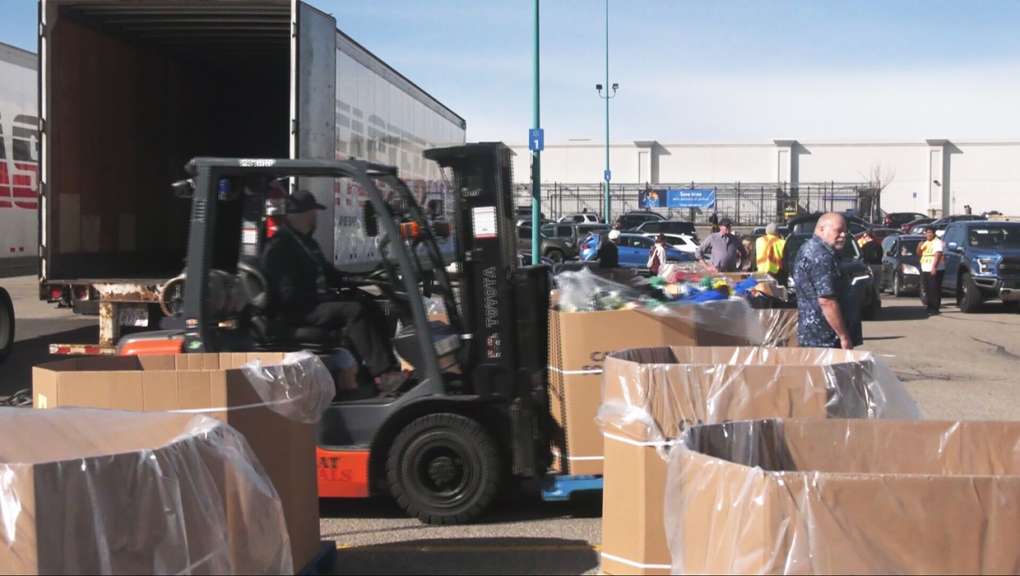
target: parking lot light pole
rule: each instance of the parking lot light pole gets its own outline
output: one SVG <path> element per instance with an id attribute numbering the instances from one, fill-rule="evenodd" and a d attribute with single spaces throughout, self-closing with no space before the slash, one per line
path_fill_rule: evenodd
<path id="1" fill-rule="evenodd" d="M 610 107 L 609 100 L 614 97 L 619 86 L 615 82 L 611 87 L 612 92 L 610 92 L 609 75 L 609 0 L 606 0 L 605 5 L 606 9 L 605 22 L 605 57 L 606 63 L 605 67 L 606 73 L 605 85 L 606 89 L 606 95 L 602 95 L 603 84 L 597 84 L 596 87 L 600 97 L 605 99 L 606 103 L 606 119 L 605 123 L 606 137 L 606 165 L 604 175 L 604 222 L 609 225 L 610 221 L 611 202 L 610 195 L 610 182 L 611 178 L 610 165 L 610 143 L 609 139 L 610 119 Z"/>
<path id="2" fill-rule="evenodd" d="M 531 254 L 532 265 L 538 265 L 541 261 L 540 229 L 541 223 L 540 215 L 541 211 L 541 169 L 540 158 L 541 150 L 537 145 L 532 153 L 532 223 Z M 540 80 L 539 67 L 539 0 L 534 0 L 534 26 L 533 71 L 534 75 L 533 82 L 533 127 L 536 129 L 540 128 L 540 95 L 539 84 Z"/>

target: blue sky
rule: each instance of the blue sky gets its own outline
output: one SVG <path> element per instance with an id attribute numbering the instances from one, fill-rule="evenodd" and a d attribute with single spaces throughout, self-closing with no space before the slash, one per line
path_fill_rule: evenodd
<path id="1" fill-rule="evenodd" d="M 756 142 L 790 138 L 805 141 L 914 140 L 930 138 L 1009 140 L 1020 138 L 1020 33 L 1020 0 L 852 0 L 609 0 L 609 82 L 621 84 L 610 104 L 612 141 L 657 139 L 666 142 Z M 468 139 L 523 142 L 532 123 L 533 0 L 309 0 L 312 5 L 337 17 L 338 27 L 468 120 Z M 541 8 L 541 116 L 547 142 L 605 138 L 605 106 L 594 86 L 605 81 L 605 0 L 543 0 Z M 1 0 L 0 5 L 0 41 L 35 51 L 36 0 Z"/>

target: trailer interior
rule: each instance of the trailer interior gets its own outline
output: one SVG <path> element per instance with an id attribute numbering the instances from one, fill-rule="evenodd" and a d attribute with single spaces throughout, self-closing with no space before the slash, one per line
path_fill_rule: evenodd
<path id="1" fill-rule="evenodd" d="M 43 273 L 48 280 L 166 279 L 182 272 L 187 242 L 190 203 L 174 196 L 170 183 L 185 177 L 184 163 L 197 156 L 289 158 L 291 130 L 291 2 L 275 0 L 152 0 L 144 2 L 116 2 L 97 0 L 47 0 L 43 7 L 44 37 L 39 48 L 44 56 L 40 94 L 49 94 L 41 104 L 45 114 L 43 167 L 44 217 L 51 222 L 43 238 Z M 230 234 L 237 228 L 225 225 L 221 229 Z M 49 92 L 42 89 L 46 82 L 53 82 Z"/>

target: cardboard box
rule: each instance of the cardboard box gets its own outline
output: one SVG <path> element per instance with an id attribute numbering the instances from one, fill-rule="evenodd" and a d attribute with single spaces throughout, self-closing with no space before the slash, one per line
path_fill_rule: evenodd
<path id="1" fill-rule="evenodd" d="M 220 354 L 184 354 L 172 356 L 97 357 L 72 359 L 46 364 L 33 368 L 33 395 L 36 408 L 73 406 L 145 411 L 167 411 L 184 410 L 201 411 L 222 420 L 237 430 L 245 437 L 279 494 L 289 532 L 295 569 L 300 570 L 318 554 L 320 546 L 316 460 L 316 437 L 314 425 L 295 422 L 267 408 L 238 367 L 254 358 L 269 364 L 284 359 L 285 353 L 225 353 Z"/>
<path id="2" fill-rule="evenodd" d="M 674 573 L 923 574 L 1013 574 L 1020 565 L 1020 480 L 1020 423 L 869 420 L 775 420 L 721 424 L 690 429 L 670 458 L 666 516 Z"/>
<path id="3" fill-rule="evenodd" d="M 663 347 L 627 350 L 606 359 L 600 416 L 605 422 L 605 462 L 602 542 L 602 570 L 609 574 L 670 574 L 671 561 L 663 524 L 663 498 L 667 469 L 664 457 L 667 443 L 679 437 L 690 426 L 734 420 L 779 417 L 822 418 L 921 417 L 901 382 L 869 352 L 802 348 Z M 712 524 L 711 518 L 703 518 L 706 527 Z"/>
<path id="4" fill-rule="evenodd" d="M 273 574 L 293 569 L 282 507 L 262 468 L 258 466 L 241 435 L 214 418 L 199 415 L 82 409 L 35 410 L 0 408 L 0 430 L 5 442 L 0 458 L 3 528 L 0 533 L 0 574 L 142 574 L 165 573 Z"/>
<path id="5" fill-rule="evenodd" d="M 551 412 L 556 426 L 553 439 L 556 470 L 573 475 L 600 475 L 603 470 L 603 441 L 601 432 L 594 419 L 601 402 L 602 364 L 608 355 L 619 350 L 640 347 L 670 345 L 727 345 L 734 346 L 752 344 L 760 335 L 758 329 L 759 315 L 743 301 L 733 300 L 674 308 L 669 315 L 658 315 L 640 310 L 625 310 L 563 313 L 555 310 L 549 311 L 550 347 L 549 368 Z M 751 336 L 744 328 L 754 325 Z"/>

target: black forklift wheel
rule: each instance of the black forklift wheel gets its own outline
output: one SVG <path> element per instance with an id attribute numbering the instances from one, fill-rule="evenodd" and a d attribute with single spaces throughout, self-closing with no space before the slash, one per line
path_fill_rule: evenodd
<path id="1" fill-rule="evenodd" d="M 6 290 L 0 288 L 0 363 L 4 362 L 10 354 L 14 344 L 15 332 L 15 318 L 13 304 L 9 294 Z"/>
<path id="2" fill-rule="evenodd" d="M 476 421 L 456 414 L 440 413 L 425 416 L 413 421 L 398 434 L 389 452 L 387 464 L 387 478 L 391 493 L 400 507 L 410 515 L 428 524 L 447 525 L 467 523 L 482 515 L 498 492 L 503 468 L 495 441 L 486 429 Z"/>

